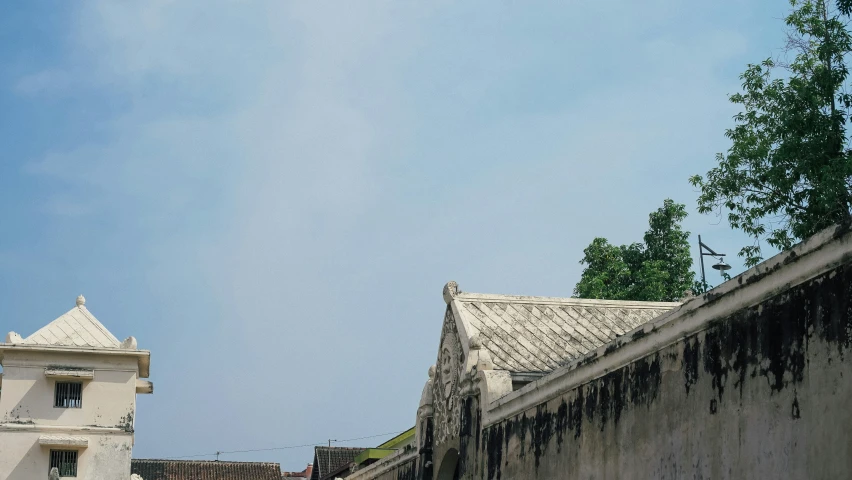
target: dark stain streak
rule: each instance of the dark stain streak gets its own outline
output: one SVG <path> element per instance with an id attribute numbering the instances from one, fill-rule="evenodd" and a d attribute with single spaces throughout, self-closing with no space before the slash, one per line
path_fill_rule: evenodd
<path id="1" fill-rule="evenodd" d="M 553 432 L 553 414 L 548 412 L 545 405 L 540 405 L 536 410 L 536 415 L 534 418 L 532 426 L 532 439 L 536 470 L 540 464 L 540 459 L 548 445 Z"/>
<path id="2" fill-rule="evenodd" d="M 469 397 L 462 402 L 461 409 L 459 444 L 459 454 L 458 467 L 460 471 L 466 471 L 467 466 L 466 464 L 468 457 L 468 442 L 472 435 L 472 424 L 473 420 L 472 409 L 473 398 Z"/>
<path id="3" fill-rule="evenodd" d="M 568 414 L 568 404 L 563 398 L 560 403 L 559 407 L 557 411 L 556 422 L 557 448 L 557 452 L 561 452 L 561 448 L 563 443 L 564 434 L 568 428 L 569 417 Z"/>
<path id="4" fill-rule="evenodd" d="M 598 386 L 596 381 L 591 383 L 585 386 L 586 391 L 585 412 L 586 417 L 589 422 L 593 421 L 597 407 L 598 397 Z"/>
<path id="5" fill-rule="evenodd" d="M 697 338 L 685 341 L 682 367 L 683 367 L 686 394 L 689 395 L 691 386 L 697 382 L 698 378 L 699 353 L 701 346 Z"/>
<path id="6" fill-rule="evenodd" d="M 599 391 L 599 401 L 600 431 L 604 430 L 610 415 L 611 403 L 611 398 L 609 389 L 609 385 L 611 378 L 610 376 L 605 376 L 601 382 L 601 387 Z"/>
<path id="7" fill-rule="evenodd" d="M 608 344 L 605 350 L 604 355 L 608 355 L 619 348 L 620 346 L 617 339 L 615 339 Z"/>
<path id="8" fill-rule="evenodd" d="M 569 428 L 574 431 L 575 440 L 580 437 L 582 430 L 582 422 L 584 398 L 583 393 L 583 389 L 579 388 L 575 399 L 570 401 L 569 405 L 568 422 Z"/>

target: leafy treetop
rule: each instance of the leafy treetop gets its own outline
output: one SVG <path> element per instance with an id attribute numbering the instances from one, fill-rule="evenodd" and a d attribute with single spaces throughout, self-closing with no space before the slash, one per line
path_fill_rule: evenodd
<path id="1" fill-rule="evenodd" d="M 790 63 L 767 60 L 749 66 L 742 75 L 743 92 L 729 96 L 731 101 L 744 109 L 734 117 L 736 125 L 725 133 L 732 143 L 726 154 L 717 154 L 717 165 L 704 176 L 692 176 L 689 181 L 699 189 L 698 208 L 700 213 L 727 212 L 727 220 L 733 228 L 742 230 L 755 240 L 738 253 L 749 267 L 762 261 L 761 240 L 778 249 L 788 249 L 797 241 L 833 224 L 848 222 L 852 205 L 852 160 L 846 126 L 852 112 L 852 98 L 846 89 L 848 75 L 847 62 L 852 46 L 852 38 L 846 24 L 852 9 L 852 0 L 838 0 L 834 9 L 823 0 L 791 0 L 793 10 L 785 20 L 789 29 L 786 51 L 794 56 Z M 783 75 L 773 76 L 780 69 Z"/>
<path id="2" fill-rule="evenodd" d="M 579 283 L 574 287 L 574 297 L 619 300 L 659 301 L 676 301 L 682 298 L 687 290 L 700 286 L 695 284 L 688 240 L 689 233 L 682 230 L 681 223 L 687 216 L 685 206 L 666 199 L 662 207 L 649 215 L 649 228 L 644 237 L 644 242 L 618 246 L 612 245 L 604 238 L 595 238 L 584 251 L 584 257 L 580 263 L 586 265 Z"/>

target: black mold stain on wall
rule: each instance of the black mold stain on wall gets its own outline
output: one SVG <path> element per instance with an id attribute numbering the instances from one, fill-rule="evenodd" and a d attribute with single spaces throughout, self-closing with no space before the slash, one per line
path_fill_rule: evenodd
<path id="1" fill-rule="evenodd" d="M 537 406 L 534 417 L 527 417 L 526 412 L 509 420 L 488 428 L 484 434 L 487 438 L 485 456 L 487 460 L 489 480 L 500 474 L 500 467 L 513 460 L 506 456 L 510 438 L 518 440 L 518 459 L 522 460 L 528 451 L 535 455 L 535 465 L 537 469 L 553 437 L 557 438 L 557 452 L 561 452 L 564 440 L 571 431 L 575 439 L 579 438 L 583 430 L 583 424 L 595 425 L 596 417 L 600 423 L 599 430 L 603 430 L 609 422 L 617 423 L 628 404 L 637 405 L 650 403 L 657 397 L 661 380 L 660 356 L 656 354 L 640 360 L 623 369 L 611 373 L 576 390 L 576 397 L 567 402 L 564 396 L 556 412 L 550 412 L 545 404 Z M 500 438 L 499 442 L 491 440 L 496 428 Z"/>
<path id="2" fill-rule="evenodd" d="M 460 431 L 460 438 L 458 468 L 459 472 L 467 472 L 469 460 L 473 460 L 475 465 L 476 458 L 478 455 L 478 430 L 481 430 L 478 420 L 478 409 L 472 397 L 468 397 L 463 402 L 461 408 Z M 476 438 L 477 449 L 471 452 L 469 448 L 469 443 Z M 473 452 L 473 458 L 470 457 Z"/>
<path id="3" fill-rule="evenodd" d="M 501 471 L 503 456 L 504 429 L 502 424 L 498 424 L 487 429 L 484 433 L 487 463 L 487 479 L 492 480 L 501 480 Z"/>
<path id="4" fill-rule="evenodd" d="M 417 470 L 414 462 L 410 462 L 397 468 L 396 475 L 396 480 L 417 480 L 417 475 L 416 477 Z"/>
<path id="5" fill-rule="evenodd" d="M 417 465 L 418 472 L 416 478 L 420 479 L 429 480 L 433 478 L 434 469 L 433 460 L 433 419 L 431 417 L 421 420 L 421 429 L 424 433 L 421 447 L 419 453 Z"/>
<path id="6" fill-rule="evenodd" d="M 563 398 L 557 411 L 556 420 L 557 450 L 557 452 L 561 452 L 562 443 L 563 443 L 564 434 L 568 427 L 568 405 Z"/>
<path id="7" fill-rule="evenodd" d="M 695 338 L 686 340 L 684 347 L 683 361 L 682 365 L 684 374 L 685 388 L 687 395 L 689 394 L 691 386 L 697 382 L 698 376 L 699 365 L 701 346 L 697 338 Z"/>
<path id="8" fill-rule="evenodd" d="M 536 414 L 531 425 L 532 433 L 533 450 L 535 457 L 535 465 L 537 470 L 540 463 L 540 459 L 544 451 L 548 444 L 553 433 L 554 421 L 555 414 L 548 412 L 545 405 L 539 405 L 536 410 Z"/>
<path id="9" fill-rule="evenodd" d="M 726 318 L 713 321 L 704 332 L 683 341 L 683 354 L 678 358 L 677 352 L 670 352 L 671 361 L 681 361 L 686 396 L 695 395 L 694 387 L 702 376 L 709 375 L 713 394 L 704 405 L 710 405 L 710 413 L 718 413 L 726 402 L 742 400 L 744 384 L 750 380 L 766 381 L 771 395 L 804 380 L 809 344 L 816 339 L 833 347 L 842 361 L 852 342 L 852 316 L 850 312 L 852 293 L 852 266 L 844 266 L 765 301 L 760 305 L 742 310 Z M 592 435 L 618 423 L 623 412 L 641 405 L 651 405 L 659 398 L 662 375 L 660 351 L 577 388 L 562 397 L 555 412 L 549 412 L 547 403 L 537 406 L 534 417 L 528 419 L 527 412 L 487 428 L 482 434 L 488 480 L 501 477 L 501 467 L 515 460 L 506 456 L 511 438 L 519 441 L 518 460 L 522 461 L 527 451 L 534 452 L 536 470 L 551 440 L 556 437 L 557 448 L 551 451 L 561 453 L 583 435 Z M 801 417 L 800 399 L 796 398 L 790 408 L 790 414 L 795 420 Z M 732 400 L 727 393 L 729 379 L 741 398 Z M 584 423 L 598 427 L 594 429 L 584 428 Z"/>

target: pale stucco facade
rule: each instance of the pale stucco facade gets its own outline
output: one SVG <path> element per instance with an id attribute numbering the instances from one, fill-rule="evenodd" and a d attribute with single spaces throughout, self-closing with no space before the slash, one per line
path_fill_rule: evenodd
<path id="1" fill-rule="evenodd" d="M 0 364 L 3 368 L 0 386 L 0 480 L 27 480 L 47 478 L 50 470 L 51 452 L 76 452 L 76 478 L 112 480 L 129 478 L 137 393 L 152 393 L 153 386 L 142 378 L 148 378 L 150 352 L 137 349 L 134 338 L 120 342 L 85 308 L 85 300 L 81 297 L 74 308 L 26 339 L 12 332 L 0 346 Z M 71 407 L 57 405 L 57 383 L 77 385 Z"/>

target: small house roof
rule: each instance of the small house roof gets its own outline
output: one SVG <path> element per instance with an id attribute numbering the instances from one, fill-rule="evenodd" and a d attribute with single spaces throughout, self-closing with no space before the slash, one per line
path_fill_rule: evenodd
<path id="1" fill-rule="evenodd" d="M 2 362 L 5 352 L 18 350 L 45 351 L 57 352 L 131 356 L 138 358 L 139 378 L 148 378 L 150 365 L 150 351 L 138 349 L 136 339 L 132 336 L 121 342 L 86 308 L 84 296 L 80 295 L 76 301 L 76 306 L 26 338 L 14 332 L 8 332 L 4 342 L 0 342 L 0 362 Z"/>
<path id="2" fill-rule="evenodd" d="M 121 348 L 121 343 L 85 306 L 85 297 L 79 296 L 76 306 L 23 340 L 20 344 L 31 345 L 58 346 L 100 348 Z"/>

